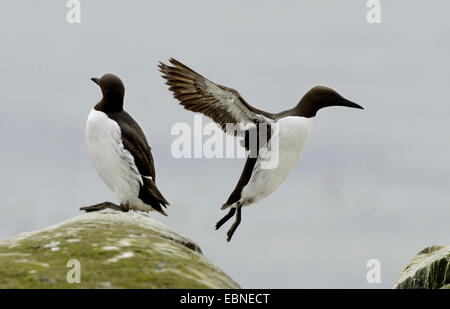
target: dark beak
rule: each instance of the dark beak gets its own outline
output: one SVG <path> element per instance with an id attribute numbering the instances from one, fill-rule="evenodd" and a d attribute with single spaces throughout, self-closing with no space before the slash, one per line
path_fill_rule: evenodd
<path id="1" fill-rule="evenodd" d="M 340 106 L 350 107 L 351 108 L 364 109 L 363 107 L 351 101 L 344 99 L 343 99 L 339 101 L 337 105 Z"/>
<path id="2" fill-rule="evenodd" d="M 91 78 L 91 80 L 95 83 L 100 86 L 99 78 Z"/>

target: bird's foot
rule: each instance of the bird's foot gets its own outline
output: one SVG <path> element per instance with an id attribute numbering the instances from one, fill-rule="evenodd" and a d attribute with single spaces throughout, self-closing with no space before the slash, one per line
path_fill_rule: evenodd
<path id="1" fill-rule="evenodd" d="M 216 223 L 215 228 L 217 230 L 226 222 L 233 216 L 236 210 L 236 208 L 232 207 L 234 208 L 231 208 L 228 214 L 224 216 L 221 220 Z"/>
<path id="2" fill-rule="evenodd" d="M 227 233 L 227 241 L 229 242 L 231 239 L 234 233 L 239 225 L 241 221 L 241 205 L 238 205 L 237 208 L 236 218 L 235 221 Z"/>
<path id="3" fill-rule="evenodd" d="M 121 204 L 120 206 L 115 204 L 111 202 L 104 202 L 95 205 L 83 207 L 80 208 L 80 210 L 88 212 L 98 211 L 106 209 L 111 209 L 119 211 L 127 212 L 129 210 L 127 207 L 123 207 Z"/>

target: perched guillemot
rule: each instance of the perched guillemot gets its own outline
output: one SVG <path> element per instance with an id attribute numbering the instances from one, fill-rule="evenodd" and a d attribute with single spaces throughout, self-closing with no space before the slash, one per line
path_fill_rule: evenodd
<path id="1" fill-rule="evenodd" d="M 325 107 L 334 106 L 342 106 L 363 109 L 363 107 L 344 98 L 333 89 L 322 86 L 317 86 L 308 91 L 294 108 L 278 113 L 270 113 L 254 108 L 247 103 L 236 90 L 213 83 L 183 64 L 174 59 L 169 59 L 172 67 L 160 62 L 159 67 L 167 84 L 175 97 L 185 109 L 201 113 L 215 121 L 225 132 L 244 137 L 244 144 L 249 153 L 245 166 L 237 185 L 221 209 L 232 208 L 216 225 L 217 230 L 236 213 L 235 221 L 227 234 L 227 240 L 230 241 L 241 220 L 241 208 L 259 201 L 271 194 L 285 179 L 289 173 L 293 170 L 301 156 L 307 139 L 312 128 L 314 119 L 318 110 Z M 269 134 L 265 143 L 261 143 L 254 149 L 249 146 L 249 131 L 260 126 L 261 124 L 278 128 L 277 135 Z M 275 168 L 262 168 L 261 154 L 270 152 L 268 142 L 270 138 L 277 139 L 279 157 L 278 164 Z M 242 132 L 228 132 L 227 123 L 242 124 Z"/>
<path id="2" fill-rule="evenodd" d="M 105 202 L 91 206 L 79 208 L 87 212 L 101 210 L 107 208 L 124 211 L 132 210 L 147 211 L 154 210 L 167 216 L 162 207 L 170 205 L 159 191 L 155 183 L 155 169 L 150 147 L 142 130 L 136 122 L 123 108 L 123 102 L 125 91 L 124 85 L 120 78 L 112 74 L 106 74 L 99 78 L 90 79 L 101 87 L 103 98 L 94 107 L 88 117 L 86 128 L 87 141 L 89 153 L 96 171 L 104 182 L 116 195 L 121 205 Z"/>

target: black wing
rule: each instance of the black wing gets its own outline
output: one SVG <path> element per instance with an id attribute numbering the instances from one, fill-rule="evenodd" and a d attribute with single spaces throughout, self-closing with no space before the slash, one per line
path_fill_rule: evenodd
<path id="1" fill-rule="evenodd" d="M 214 83 L 173 58 L 169 59 L 172 66 L 170 66 L 160 62 L 159 67 L 163 77 L 175 97 L 184 108 L 195 112 L 199 112 L 210 118 L 216 123 L 227 133 L 233 135 L 237 134 L 243 136 L 247 128 L 256 126 L 262 123 L 269 124 L 268 119 L 273 119 L 273 114 L 268 113 L 257 109 L 249 105 L 236 90 L 225 86 Z M 227 130 L 227 124 L 240 124 L 241 128 L 237 131 L 233 130 L 231 131 Z"/>
<path id="2" fill-rule="evenodd" d="M 210 118 L 215 122 L 228 134 L 238 134 L 243 138 L 242 145 L 246 150 L 250 151 L 244 169 L 238 182 L 235 188 L 222 208 L 226 208 L 236 202 L 241 198 L 241 193 L 244 186 L 248 184 L 260 150 L 271 138 L 271 123 L 277 115 L 257 109 L 248 104 L 236 90 L 222 85 L 217 84 L 209 80 L 175 59 L 168 59 L 173 66 L 170 66 L 160 62 L 159 67 L 163 77 L 175 97 L 185 109 L 195 112 L 199 112 Z M 227 131 L 226 123 L 242 123 L 242 131 Z M 250 144 L 250 136 L 256 137 L 256 143 Z M 265 132 L 260 133 L 261 124 L 266 125 Z"/>
<path id="3" fill-rule="evenodd" d="M 134 158 L 136 167 L 142 177 L 142 183 L 139 194 L 139 198 L 159 212 L 166 215 L 161 206 L 165 207 L 169 204 L 157 188 L 156 183 L 154 163 L 150 147 L 142 130 L 133 118 L 126 111 L 122 111 L 117 113 L 108 113 L 108 117 L 116 121 L 119 125 L 121 129 L 122 141 L 125 148 L 131 153 Z"/>

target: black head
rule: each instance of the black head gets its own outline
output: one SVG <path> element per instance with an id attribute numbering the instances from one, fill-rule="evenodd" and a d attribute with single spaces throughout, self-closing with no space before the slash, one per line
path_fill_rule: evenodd
<path id="1" fill-rule="evenodd" d="M 97 104 L 95 108 L 99 110 L 106 111 L 121 111 L 123 108 L 123 100 L 125 92 L 125 88 L 123 83 L 120 78 L 115 75 L 109 73 L 104 75 L 100 78 L 91 78 L 91 80 L 100 86 L 103 96 L 102 100 Z"/>
<path id="2" fill-rule="evenodd" d="M 335 106 L 341 106 L 354 108 L 363 109 L 363 107 L 357 104 L 346 99 L 334 90 L 328 87 L 322 86 L 315 86 L 304 95 L 297 106 L 294 109 L 299 116 L 308 117 L 314 117 L 319 109 L 326 107 Z"/>

